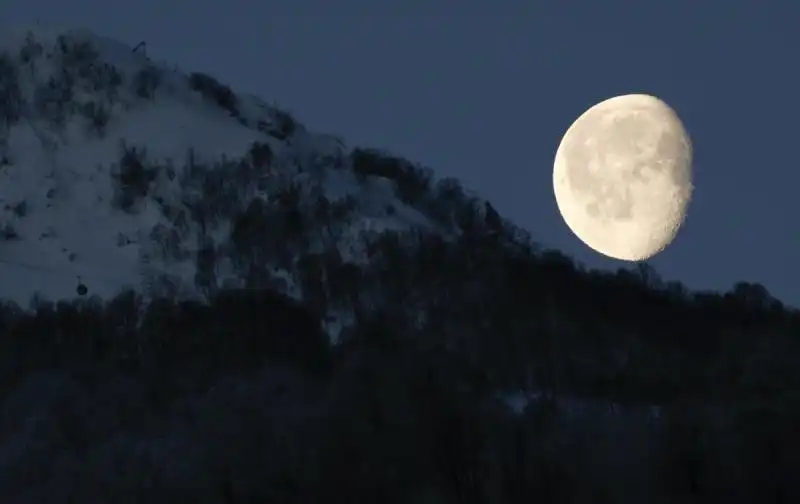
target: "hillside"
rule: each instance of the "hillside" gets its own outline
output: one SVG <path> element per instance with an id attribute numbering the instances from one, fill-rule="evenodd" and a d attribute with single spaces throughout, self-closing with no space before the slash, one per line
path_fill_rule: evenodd
<path id="1" fill-rule="evenodd" d="M 233 222 L 252 204 L 274 205 L 281 198 L 298 198 L 303 213 L 314 213 L 319 205 L 330 204 L 333 216 L 328 236 L 310 228 L 306 233 L 319 235 L 306 245 L 312 250 L 338 245 L 345 257 L 358 261 L 357 239 L 362 232 L 432 226 L 429 220 L 415 208 L 400 201 L 386 179 L 358 183 L 345 147 L 334 137 L 309 133 L 287 114 L 254 97 L 239 96 L 208 75 L 183 74 L 151 60 L 127 46 L 80 31 L 59 35 L 17 31 L 4 32 L 0 67 L 3 110 L 2 151 L 2 181 L 3 275 L 9 280 L 0 294 L 25 306 L 35 292 L 48 299 L 74 298 L 78 275 L 92 292 L 106 299 L 128 286 L 148 293 L 164 282 L 186 297 L 196 293 L 196 259 L 199 248 L 214 247 L 220 257 L 216 269 L 217 284 L 238 285 L 247 274 L 243 266 L 230 263 Z M 274 264 L 270 274 L 286 280 L 292 290 L 292 264 Z"/>
<path id="2" fill-rule="evenodd" d="M 58 34 L 13 29 L 0 35 L 0 195 L 1 200 L 0 305 L 0 501 L 5 502 L 321 502 L 336 494 L 349 502 L 513 503 L 520 502 L 710 502 L 790 502 L 800 491 L 792 476 L 800 465 L 795 423 L 800 417 L 800 313 L 784 306 L 759 285 L 740 281 L 728 293 L 690 292 L 678 283 L 664 283 L 648 265 L 614 272 L 588 270 L 558 251 L 549 250 L 452 179 L 436 179 L 431 170 L 379 150 L 348 147 L 335 136 L 312 133 L 286 112 L 255 97 L 239 95 L 209 75 L 181 72 L 122 44 L 80 31 Z"/>

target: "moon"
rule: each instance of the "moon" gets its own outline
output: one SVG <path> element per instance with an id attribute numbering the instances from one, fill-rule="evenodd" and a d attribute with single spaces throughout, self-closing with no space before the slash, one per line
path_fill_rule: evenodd
<path id="1" fill-rule="evenodd" d="M 631 94 L 611 98 L 594 105 L 577 118 L 564 134 L 556 153 L 553 172 L 553 187 L 558 208 L 566 224 L 577 237 L 595 251 L 612 258 L 628 261 L 644 261 L 664 250 L 673 240 L 685 220 L 692 193 L 692 143 L 677 113 L 659 98 L 643 94 Z"/>

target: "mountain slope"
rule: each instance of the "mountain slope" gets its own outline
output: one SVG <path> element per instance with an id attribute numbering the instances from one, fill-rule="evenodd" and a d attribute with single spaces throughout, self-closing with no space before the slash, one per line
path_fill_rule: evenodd
<path id="1" fill-rule="evenodd" d="M 35 293 L 50 299 L 73 298 L 79 277 L 92 293 L 107 299 L 127 286 L 146 293 L 160 292 L 166 283 L 171 291 L 184 296 L 196 295 L 197 251 L 211 241 L 220 256 L 227 256 L 233 220 L 254 198 L 269 202 L 293 188 L 306 195 L 300 205 L 312 213 L 320 197 L 339 207 L 340 221 L 330 223 L 334 240 L 347 259 L 358 260 L 362 252 L 356 238 L 363 232 L 433 226 L 429 218 L 412 206 L 401 202 L 388 179 L 357 180 L 345 147 L 334 137 L 310 133 L 287 114 L 252 96 L 238 96 L 207 75 L 184 75 L 125 46 L 80 30 L 59 34 L 7 29 L 3 33 L 0 66 L 0 97 L 3 113 L 0 143 L 3 165 L 0 175 L 0 229 L 6 229 L 0 249 L 0 297 L 25 305 Z M 225 262 L 225 257 L 215 265 L 216 284 L 241 285 L 249 272 Z M 214 197 L 226 200 L 204 232 L 196 202 Z M 274 276 L 288 280 L 285 289 L 297 297 L 291 264 L 275 265 Z M 238 183 L 232 183 L 228 175 L 238 170 Z"/>

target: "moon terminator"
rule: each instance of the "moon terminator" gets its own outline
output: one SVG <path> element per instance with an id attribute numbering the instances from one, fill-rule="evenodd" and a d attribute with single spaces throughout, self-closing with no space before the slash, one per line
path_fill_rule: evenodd
<path id="1" fill-rule="evenodd" d="M 666 103 L 650 95 L 635 94 L 614 97 L 599 103 L 584 112 L 567 130 L 556 152 L 553 174 L 554 193 L 560 213 L 571 231 L 589 247 L 606 256 L 627 261 L 644 261 L 660 252 L 673 241 L 685 218 L 692 192 L 692 148 L 690 139 L 679 117 Z"/>

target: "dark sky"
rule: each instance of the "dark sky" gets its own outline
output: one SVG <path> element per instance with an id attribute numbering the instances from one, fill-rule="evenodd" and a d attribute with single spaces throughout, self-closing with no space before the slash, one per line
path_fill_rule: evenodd
<path id="1" fill-rule="evenodd" d="M 693 139 L 695 150 L 695 193 L 686 225 L 669 248 L 651 261 L 667 280 L 680 280 L 693 288 L 726 289 L 739 279 L 763 283 L 776 297 L 800 306 L 800 226 L 798 222 L 800 174 L 797 158 L 800 109 L 800 29 L 800 2 L 766 0 L 711 2 L 618 0 L 534 1 L 530 0 L 390 2 L 300 0 L 291 2 L 152 0 L 122 3 L 97 0 L 75 0 L 66 4 L 52 0 L 4 0 L 0 9 L 0 21 L 83 27 L 132 44 L 146 39 L 150 57 L 176 63 L 183 69 L 204 71 L 242 91 L 253 92 L 290 110 L 310 129 L 340 135 L 349 143 L 385 148 L 435 169 L 438 174 L 458 177 L 548 247 L 559 248 L 591 267 L 617 267 L 624 264 L 600 257 L 574 237 L 558 215 L 552 191 L 551 170 L 556 146 L 568 126 L 585 108 L 610 96 L 640 91 L 658 96 L 677 110 Z"/>

